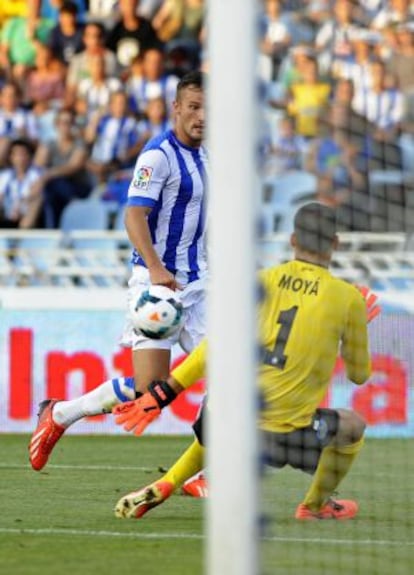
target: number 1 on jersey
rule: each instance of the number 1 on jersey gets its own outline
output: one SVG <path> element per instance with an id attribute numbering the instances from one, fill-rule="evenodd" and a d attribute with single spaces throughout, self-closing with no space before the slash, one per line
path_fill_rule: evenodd
<path id="1" fill-rule="evenodd" d="M 267 352 L 264 360 L 264 364 L 284 369 L 288 357 L 284 353 L 285 349 L 296 314 L 298 310 L 298 306 L 294 306 L 289 309 L 280 312 L 277 321 L 281 326 L 278 333 L 273 350 L 271 352 Z"/>

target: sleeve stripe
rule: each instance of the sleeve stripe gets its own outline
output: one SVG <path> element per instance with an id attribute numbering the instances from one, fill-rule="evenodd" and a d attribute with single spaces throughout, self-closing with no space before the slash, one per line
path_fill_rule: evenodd
<path id="1" fill-rule="evenodd" d="M 152 199 L 153 198 L 148 198 L 137 196 L 132 196 L 128 198 L 127 202 L 127 206 L 134 206 L 149 207 L 153 208 L 156 204 L 156 200 Z"/>

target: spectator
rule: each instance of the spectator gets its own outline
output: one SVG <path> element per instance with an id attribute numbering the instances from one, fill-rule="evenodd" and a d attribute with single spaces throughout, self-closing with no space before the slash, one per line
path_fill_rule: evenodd
<path id="1" fill-rule="evenodd" d="M 48 19 L 55 22 L 58 20 L 59 14 L 62 7 L 66 0 L 34 0 L 40 3 L 40 15 L 44 18 Z M 89 3 L 89 0 L 73 0 L 73 3 L 76 5 L 78 17 L 81 22 L 85 21 L 87 13 L 87 7 Z"/>
<path id="2" fill-rule="evenodd" d="M 314 54 L 313 50 L 307 46 L 302 44 L 300 45 L 294 46 L 290 49 L 281 66 L 277 80 L 279 81 L 284 92 L 289 92 L 293 84 L 303 81 L 305 70 L 310 56 L 311 58 Z"/>
<path id="3" fill-rule="evenodd" d="M 138 15 L 137 11 L 139 2 L 136 0 L 119 0 L 119 6 L 120 18 L 110 32 L 107 41 L 107 47 L 115 53 L 118 62 L 124 71 L 129 67 L 133 58 L 143 51 L 160 43 L 158 38 L 150 22 L 144 18 Z"/>
<path id="4" fill-rule="evenodd" d="M 404 170 L 412 176 L 414 176 L 414 93 L 411 91 L 404 95 L 404 100 L 402 124 L 401 123 L 402 132 L 399 141 L 399 143 L 402 155 L 402 162 Z"/>
<path id="5" fill-rule="evenodd" d="M 74 55 L 80 52 L 83 48 L 83 26 L 79 23 L 77 18 L 78 14 L 78 9 L 76 4 L 71 0 L 65 0 L 61 5 L 58 16 L 58 21 L 51 31 L 49 39 L 49 45 L 54 55 L 68 67 Z"/>
<path id="6" fill-rule="evenodd" d="M 43 193 L 44 201 L 44 223 L 47 228 L 59 228 L 61 214 L 66 205 L 74 198 L 84 198 L 88 196 L 91 190 L 91 184 L 86 169 L 86 163 L 88 155 L 87 148 L 74 129 L 74 115 L 72 111 L 67 109 L 61 109 L 56 115 L 56 139 L 44 144 L 40 144 L 36 152 L 34 160 L 35 165 L 43 169 L 42 174 L 33 184 L 31 188 L 32 193 L 36 195 Z"/>
<path id="7" fill-rule="evenodd" d="M 331 89 L 329 84 L 320 80 L 318 72 L 318 67 L 316 59 L 308 57 L 303 71 L 304 75 L 303 81 L 292 84 L 291 91 L 291 95 L 288 101 L 288 112 L 294 116 L 297 133 L 306 138 L 311 138 L 316 136 L 317 132 L 317 120 L 321 109 L 325 108 L 328 103 Z"/>
<path id="8" fill-rule="evenodd" d="M 387 0 L 381 9 L 371 23 L 371 27 L 374 29 L 381 30 L 388 27 L 407 23 L 414 20 L 414 8 L 413 3 L 409 0 Z"/>
<path id="9" fill-rule="evenodd" d="M 155 15 L 165 0 L 140 0 L 139 5 L 138 11 L 139 15 L 144 17 L 149 20 L 152 20 Z"/>
<path id="10" fill-rule="evenodd" d="M 401 88 L 403 92 L 403 115 L 401 127 L 402 131 L 399 142 L 402 153 L 403 167 L 410 175 L 414 174 L 414 79 L 413 75 L 414 71 L 414 27 L 411 23 L 410 25 L 401 25 L 397 27 L 398 47 L 390 62 L 390 68 L 396 75 L 398 84 Z"/>
<path id="11" fill-rule="evenodd" d="M 332 62 L 341 59 L 347 59 L 352 53 L 352 40 L 357 34 L 358 29 L 354 21 L 353 16 L 354 5 L 352 0 L 337 0 L 333 6 L 333 16 L 322 25 L 317 34 L 315 40 L 316 48 L 319 54 L 318 60 L 320 69 L 323 74 L 329 74 L 332 66 Z"/>
<path id="12" fill-rule="evenodd" d="M 400 90 L 395 86 L 395 82 L 393 78 L 390 74 L 387 75 L 385 64 L 377 59 L 371 63 L 370 69 L 372 81 L 371 87 L 365 88 L 357 85 L 352 105 L 354 111 L 363 116 L 375 126 L 376 132 L 375 136 L 377 140 L 389 141 L 395 139 L 400 127 L 403 109 L 403 96 Z"/>
<path id="13" fill-rule="evenodd" d="M 397 46 L 387 64 L 388 72 L 392 73 L 395 77 L 397 86 L 405 94 L 414 93 L 414 25 L 401 24 L 396 29 Z"/>
<path id="14" fill-rule="evenodd" d="M 118 0 L 89 0 L 88 2 L 89 8 L 88 13 L 89 19 L 97 22 L 101 22 L 105 27 L 105 28 L 110 29 L 113 25 L 113 20 L 114 14 L 117 10 Z"/>
<path id="15" fill-rule="evenodd" d="M 172 128 L 172 124 L 168 118 L 167 111 L 164 99 L 160 96 L 156 96 L 148 101 L 144 117 L 137 123 L 137 144 L 135 148 L 137 154 L 142 149 L 150 138 L 157 136 Z M 116 202 L 120 205 L 124 205 L 127 201 L 128 189 L 130 184 L 132 172 L 132 168 L 130 167 L 125 169 L 121 169 L 111 174 L 106 187 L 102 194 L 102 199 L 107 201 Z"/>
<path id="16" fill-rule="evenodd" d="M 80 120 L 82 125 L 86 125 L 94 113 L 102 114 L 107 112 L 111 94 L 122 89 L 122 83 L 117 77 L 111 76 L 107 76 L 105 69 L 105 59 L 102 54 L 98 54 L 89 58 L 88 62 L 89 68 L 89 77 L 80 80 L 77 91 L 75 108 L 78 116 L 78 121 Z"/>
<path id="17" fill-rule="evenodd" d="M 160 47 L 152 47 L 143 53 L 137 68 L 137 74 L 134 73 L 129 79 L 127 83 L 127 91 L 130 97 L 133 109 L 138 113 L 143 113 L 150 98 L 161 94 L 167 105 L 168 114 L 171 114 L 173 102 L 175 98 L 176 89 L 179 79 L 176 75 L 165 73 L 164 62 L 164 53 Z"/>
<path id="18" fill-rule="evenodd" d="M 352 50 L 350 57 L 346 59 L 340 58 L 333 61 L 332 68 L 332 73 L 335 78 L 351 79 L 355 86 L 367 88 L 371 85 L 370 65 L 373 58 L 375 49 L 381 41 L 381 35 L 372 31 L 362 28 L 354 34 L 351 42 Z"/>
<path id="19" fill-rule="evenodd" d="M 355 145 L 360 149 L 366 148 L 366 143 L 369 135 L 373 130 L 372 126 L 368 121 L 366 117 L 358 113 L 352 108 L 352 104 L 355 92 L 354 85 L 352 80 L 338 79 L 333 90 L 333 96 L 330 103 L 329 118 L 331 125 L 335 128 L 345 130 L 347 138 L 351 143 Z"/>
<path id="20" fill-rule="evenodd" d="M 40 192 L 32 191 L 32 185 L 40 178 L 40 171 L 32 163 L 34 149 L 32 145 L 29 141 L 22 139 L 16 139 L 11 144 L 9 152 L 9 159 L 10 167 L 0 171 L 0 228 L 20 228 L 25 229 L 37 227 L 42 205 L 42 195 Z"/>
<path id="21" fill-rule="evenodd" d="M 0 30 L 8 20 L 14 17 L 26 17 L 28 11 L 27 0 L 3 0 L 0 4 Z"/>
<path id="22" fill-rule="evenodd" d="M 260 40 L 260 62 L 263 80 L 272 81 L 277 79 L 279 68 L 283 59 L 286 57 L 287 51 L 291 43 L 291 38 L 288 27 L 280 17 L 282 8 L 281 4 L 281 0 L 265 0 L 265 13 L 262 18 Z"/>
<path id="23" fill-rule="evenodd" d="M 384 62 L 388 62 L 394 53 L 396 52 L 398 43 L 397 40 L 396 26 L 393 25 L 382 29 L 378 32 L 381 36 L 381 41 L 378 45 L 375 53 L 378 58 Z"/>
<path id="24" fill-rule="evenodd" d="M 275 140 L 271 146 L 271 153 L 277 164 L 276 169 L 276 173 L 284 173 L 288 171 L 302 169 L 302 160 L 306 146 L 305 140 L 300 136 L 295 133 L 295 124 L 294 119 L 286 115 L 279 122 L 279 129 Z"/>
<path id="25" fill-rule="evenodd" d="M 321 114 L 319 121 L 318 136 L 309 144 L 305 166 L 308 171 L 315 174 L 317 178 L 317 192 L 319 201 L 335 207 L 345 203 L 354 190 L 363 190 L 367 180 L 357 170 L 357 148 L 348 141 L 346 132 L 340 128 L 332 126 L 326 112 Z"/>
<path id="26" fill-rule="evenodd" d="M 32 107 L 39 103 L 42 103 L 57 107 L 63 99 L 65 92 L 65 81 L 66 69 L 62 62 L 55 57 L 50 47 L 40 44 L 36 48 L 36 55 L 35 64 L 33 68 L 29 70 L 25 84 L 25 92 L 24 99 L 26 103 Z"/>
<path id="27" fill-rule="evenodd" d="M 122 91 L 111 94 L 109 113 L 101 116 L 95 115 L 85 129 L 85 139 L 92 146 L 91 155 L 87 165 L 89 171 L 97 184 L 102 184 L 113 174 L 119 170 L 123 170 L 133 167 L 137 152 L 142 145 L 138 140 L 137 122 L 129 112 L 127 95 Z"/>
<path id="28" fill-rule="evenodd" d="M 90 77 L 90 70 L 89 59 L 97 55 L 103 55 L 105 62 L 105 69 L 108 76 L 116 76 L 118 69 L 117 61 L 115 55 L 110 50 L 105 47 L 105 30 L 101 23 L 95 22 L 90 22 L 86 24 L 83 33 L 83 41 L 86 48 L 72 58 L 68 71 L 67 77 L 65 102 L 67 107 L 71 107 L 75 104 L 77 89 L 80 81 L 84 78 Z"/>
<path id="29" fill-rule="evenodd" d="M 325 20 L 330 16 L 329 9 L 330 9 L 329 0 L 281 0 L 282 11 L 281 14 L 281 20 L 287 25 L 292 45 L 296 45 L 301 43 L 310 44 L 314 43 L 315 31 L 319 27 L 321 19 Z"/>
<path id="30" fill-rule="evenodd" d="M 202 32 L 204 21 L 204 0 L 165 0 L 158 11 L 153 18 L 152 22 L 159 38 L 164 42 L 177 41 L 187 41 L 200 47 L 200 36 Z"/>
<path id="31" fill-rule="evenodd" d="M 355 7 L 356 12 L 358 21 L 363 27 L 370 28 L 372 20 L 376 17 L 382 8 L 385 0 L 360 0 Z"/>
<path id="32" fill-rule="evenodd" d="M 387 139 L 383 137 L 383 132 L 378 130 L 377 125 L 364 114 L 359 112 L 354 108 L 355 90 L 351 81 L 342 80 L 337 83 L 331 105 L 330 116 L 331 124 L 347 132 L 347 138 L 360 150 L 359 161 L 360 170 L 364 172 L 367 178 L 370 171 L 374 170 L 401 169 L 401 154 L 398 146 L 393 138 Z"/>
<path id="33" fill-rule="evenodd" d="M 28 69 L 34 65 L 36 54 L 36 45 L 39 43 L 47 43 L 53 22 L 43 19 L 36 20 L 35 24 L 27 18 L 19 17 L 9 19 L 1 30 L 0 49 L 0 66 L 6 70 L 8 77 L 23 85 Z"/>
<path id="34" fill-rule="evenodd" d="M 39 17 L 41 9 L 42 0 L 1 0 L 0 7 L 0 28 L 2 28 L 6 21 L 15 17 L 19 17 L 28 18 L 34 25 L 35 20 Z"/>
<path id="35" fill-rule="evenodd" d="M 10 143 L 13 139 L 22 138 L 30 139 L 33 143 L 37 141 L 38 136 L 38 132 L 36 120 L 33 114 L 22 107 L 20 90 L 16 84 L 9 82 L 3 86 L 0 95 L 0 165 L 4 167 Z"/>
<path id="36" fill-rule="evenodd" d="M 150 99 L 149 98 L 145 111 L 145 115 L 138 123 L 137 127 L 140 141 L 142 142 L 142 148 L 149 139 L 155 137 L 172 128 L 172 123 L 168 115 L 166 104 L 164 99 L 161 94 Z"/>

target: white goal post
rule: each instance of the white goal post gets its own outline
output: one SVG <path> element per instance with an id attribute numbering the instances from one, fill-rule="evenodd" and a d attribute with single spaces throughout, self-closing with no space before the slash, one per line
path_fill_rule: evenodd
<path id="1" fill-rule="evenodd" d="M 211 163 L 210 182 L 209 242 L 211 261 L 211 284 L 209 304 L 209 361 L 208 374 L 209 388 L 208 451 L 207 462 L 210 490 L 207 515 L 207 571 L 209 575 L 255 575 L 258 570 L 257 545 L 257 461 L 255 409 L 255 283 L 255 207 L 259 196 L 255 160 L 257 150 L 256 125 L 255 33 L 257 23 L 256 2 L 235 0 L 210 0 L 208 7 L 208 49 L 209 65 L 208 100 L 208 143 Z"/>

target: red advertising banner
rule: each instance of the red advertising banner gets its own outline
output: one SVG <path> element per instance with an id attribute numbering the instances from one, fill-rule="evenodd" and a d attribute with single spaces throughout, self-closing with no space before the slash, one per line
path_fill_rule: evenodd
<path id="1" fill-rule="evenodd" d="M 37 403 L 47 397 L 69 399 L 91 390 L 107 379 L 119 376 L 131 376 L 132 370 L 130 350 L 120 347 L 117 343 L 122 327 L 123 317 L 116 311 L 66 311 L 57 310 L 28 312 L 3 310 L 0 331 L 1 362 L 0 367 L 0 432 L 31 432 L 36 423 Z M 324 402 L 324 406 L 352 408 L 359 412 L 368 423 L 368 435 L 381 436 L 414 436 L 414 395 L 411 383 L 414 357 L 411 342 L 414 338 L 406 338 L 408 331 L 414 332 L 414 319 L 410 316 L 396 317 L 384 315 L 371 332 L 373 373 L 370 380 L 362 386 L 355 386 L 346 380 L 342 361 L 338 359 L 330 391 Z M 181 395 L 149 429 L 148 433 L 189 433 L 205 390 L 205 381 L 199 381 L 189 390 Z M 75 433 L 119 433 L 123 431 L 113 424 L 111 416 L 98 416 L 75 424 L 69 431 Z M 178 347 L 174 352 L 173 365 L 183 360 L 185 356 Z M 393 325 L 393 337 L 391 343 L 387 326 Z M 399 341 L 395 326 L 401 331 Z"/>

